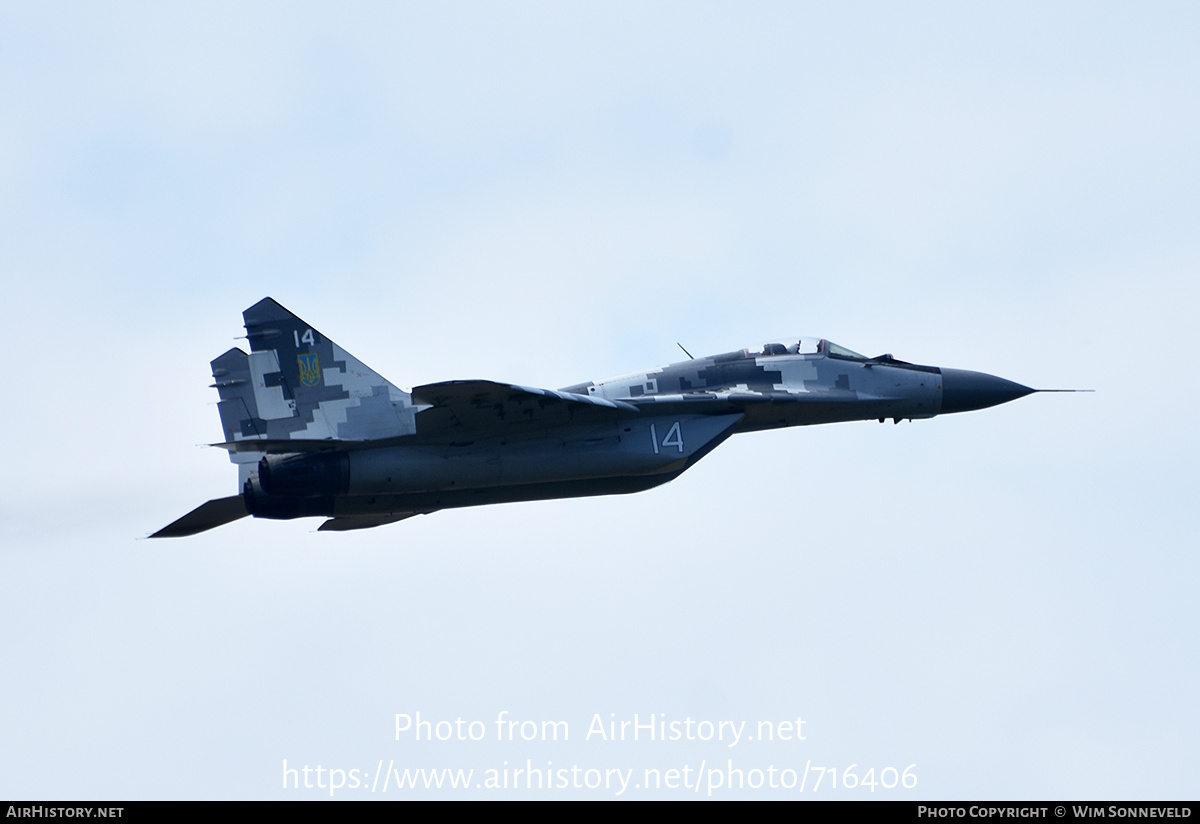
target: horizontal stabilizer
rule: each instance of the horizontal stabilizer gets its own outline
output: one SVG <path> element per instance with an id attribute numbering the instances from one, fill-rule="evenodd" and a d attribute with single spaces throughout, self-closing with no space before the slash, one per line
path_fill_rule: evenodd
<path id="1" fill-rule="evenodd" d="M 174 522 L 149 536 L 150 538 L 187 537 L 231 522 L 249 515 L 242 495 L 237 495 L 208 501 Z"/>
<path id="2" fill-rule="evenodd" d="M 327 520 L 319 527 L 317 531 L 345 531 L 369 528 L 388 524 L 409 518 L 422 513 L 413 512 L 396 513 L 374 516 L 358 516 L 338 517 Z"/>

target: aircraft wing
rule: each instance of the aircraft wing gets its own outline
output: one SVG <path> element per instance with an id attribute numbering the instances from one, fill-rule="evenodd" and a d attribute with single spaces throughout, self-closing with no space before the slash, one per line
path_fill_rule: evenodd
<path id="1" fill-rule="evenodd" d="M 590 422 L 599 419 L 610 419 L 621 411 L 637 412 L 638 408 L 630 403 L 553 390 L 481 380 L 458 380 L 423 385 L 412 389 L 412 398 L 419 408 L 425 406 L 417 415 L 418 435 L 464 429 L 486 436 L 514 430 L 549 427 L 562 424 Z"/>

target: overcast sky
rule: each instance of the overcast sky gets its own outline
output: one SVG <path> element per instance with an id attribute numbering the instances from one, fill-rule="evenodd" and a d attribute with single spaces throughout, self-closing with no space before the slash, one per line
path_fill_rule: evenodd
<path id="1" fill-rule="evenodd" d="M 1036 799 L 1195 798 L 1200 765 L 1195 354 L 1200 262 L 1200 9 L 1193 3 L 729 3 L 119 4 L 14 2 L 0 5 L 0 270 L 10 373 L 0 414 L 9 437 L 0 480 L 0 798 L 328 798 L 331 768 L 344 771 L 342 798 L 612 797 L 631 774 L 624 797 Z M 318 520 L 238 522 L 182 541 L 138 540 L 208 499 L 236 493 L 236 471 L 222 451 L 198 446 L 222 438 L 207 364 L 243 334 L 240 311 L 269 294 L 399 386 L 473 377 L 555 388 L 680 360 L 677 340 L 698 356 L 801 333 L 919 363 L 980 370 L 1041 388 L 1090 388 L 1095 394 L 1037 395 L 990 410 L 898 425 L 844 424 L 737 436 L 670 485 L 639 495 L 451 510 L 360 533 L 316 535 Z M 636 715 L 693 730 L 746 722 L 741 740 L 603 741 L 589 726 Z M 468 790 L 379 791 L 379 767 L 475 770 Z M 420 712 L 422 720 L 480 722 L 481 741 L 417 741 L 394 720 Z M 809 767 L 804 789 L 682 787 L 713 768 L 796 780 Z M 567 721 L 569 741 L 496 741 L 500 712 L 512 721 Z M 844 788 L 848 768 L 892 782 L 907 769 L 915 788 Z M 759 723 L 801 719 L 804 740 L 761 741 Z M 283 789 L 287 768 L 322 767 L 323 789 Z M 567 786 L 526 790 L 525 767 L 566 771 Z M 680 788 L 644 787 L 645 770 L 680 770 Z M 486 788 L 489 769 L 509 788 Z"/>

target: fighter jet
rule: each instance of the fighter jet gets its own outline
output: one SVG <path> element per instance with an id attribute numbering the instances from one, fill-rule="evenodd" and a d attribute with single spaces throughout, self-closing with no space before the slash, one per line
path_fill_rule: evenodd
<path id="1" fill-rule="evenodd" d="M 271 298 L 264 298 L 243 313 L 250 353 L 235 347 L 211 361 L 225 448 L 239 471 L 239 494 L 211 500 L 149 537 L 186 537 L 250 515 L 271 520 L 323 516 L 322 532 L 370 528 L 445 509 L 509 502 L 638 492 L 672 481 L 732 435 L 766 429 L 859 420 L 912 420 L 991 407 L 1040 391 L 985 373 L 912 364 L 887 355 L 867 357 L 821 338 L 799 337 L 555 390 L 481 380 L 453 380 L 401 390 Z"/>

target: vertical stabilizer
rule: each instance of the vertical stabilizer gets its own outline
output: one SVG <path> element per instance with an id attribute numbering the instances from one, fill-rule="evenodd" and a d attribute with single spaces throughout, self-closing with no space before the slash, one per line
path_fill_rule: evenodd
<path id="1" fill-rule="evenodd" d="M 240 349 L 232 348 L 211 362 L 212 376 L 220 397 L 218 408 L 225 441 L 230 442 L 267 438 L 267 421 L 260 413 L 254 386 L 254 377 L 250 367 L 250 356 Z M 257 464 L 263 453 L 255 452 L 231 452 L 229 459 L 239 467 L 239 490 L 256 472 Z"/>
<path id="2" fill-rule="evenodd" d="M 415 433 L 415 411 L 410 394 L 401 390 L 271 298 L 264 298 L 243 313 L 251 354 L 233 349 L 213 362 L 218 389 L 222 391 L 222 421 L 228 441 L 252 438 L 323 440 L 371 440 Z M 227 377 L 247 381 L 230 387 L 228 399 L 216 371 L 219 366 L 227 371 Z M 232 439 L 230 426 L 234 413 L 248 415 L 239 420 Z M 226 401 L 239 400 L 242 407 L 225 406 Z"/>

